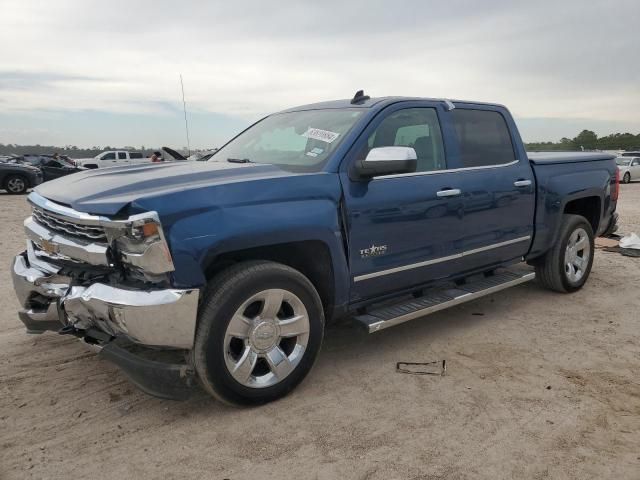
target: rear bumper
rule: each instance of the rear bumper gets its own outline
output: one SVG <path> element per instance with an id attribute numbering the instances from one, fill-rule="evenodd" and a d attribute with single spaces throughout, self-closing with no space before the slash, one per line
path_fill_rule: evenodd
<path id="1" fill-rule="evenodd" d="M 74 286 L 70 278 L 58 274 L 55 266 L 32 257 L 26 252 L 15 257 L 12 266 L 12 274 L 15 291 L 22 307 L 18 314 L 30 334 L 57 330 L 61 333 L 71 333 L 81 338 L 102 356 L 119 366 L 133 383 L 147 393 L 164 398 L 185 399 L 193 382 L 192 369 L 188 363 L 168 363 L 149 359 L 135 352 L 150 353 L 186 351 L 192 350 L 195 332 L 199 291 L 170 289 L 156 290 L 132 290 L 99 283 L 86 286 Z"/>

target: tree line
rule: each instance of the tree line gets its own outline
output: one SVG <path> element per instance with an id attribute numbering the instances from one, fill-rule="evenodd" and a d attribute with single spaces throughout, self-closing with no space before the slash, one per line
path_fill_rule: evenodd
<path id="1" fill-rule="evenodd" d="M 565 151 L 588 150 L 640 150 L 640 134 L 635 135 L 630 133 L 616 133 L 601 137 L 591 130 L 584 130 L 572 139 L 564 137 L 557 142 L 535 142 L 525 143 L 526 149 L 530 151 Z M 106 150 L 119 150 L 140 151 L 145 156 L 149 156 L 160 148 L 139 147 L 125 146 L 126 147 L 96 146 L 89 148 L 82 148 L 72 145 L 67 145 L 63 147 L 47 145 L 28 145 L 0 144 L 0 155 L 16 154 L 20 155 L 29 154 L 48 154 L 57 153 L 74 158 L 86 158 L 93 157 Z M 183 154 L 187 152 L 177 150 Z"/>
<path id="2" fill-rule="evenodd" d="M 588 150 L 640 150 L 640 134 L 636 135 L 629 133 L 616 133 L 601 137 L 598 137 L 596 133 L 590 130 L 584 130 L 572 139 L 564 137 L 558 142 L 534 142 L 525 144 L 528 151 L 563 151 Z"/>

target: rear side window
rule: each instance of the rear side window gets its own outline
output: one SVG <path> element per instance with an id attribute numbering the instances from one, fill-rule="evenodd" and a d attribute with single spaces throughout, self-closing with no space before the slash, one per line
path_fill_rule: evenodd
<path id="1" fill-rule="evenodd" d="M 130 152 L 130 158 L 133 159 L 142 159 L 142 153 L 138 152 Z"/>
<path id="2" fill-rule="evenodd" d="M 127 152 L 118 152 L 118 159 L 119 159 L 123 160 L 127 158 L 126 153 Z"/>
<path id="3" fill-rule="evenodd" d="M 499 112 L 491 111 L 462 109 L 458 108 L 452 111 L 452 116 L 460 151 L 462 167 L 478 167 L 504 164 L 516 160 L 510 134 L 503 116 Z"/>

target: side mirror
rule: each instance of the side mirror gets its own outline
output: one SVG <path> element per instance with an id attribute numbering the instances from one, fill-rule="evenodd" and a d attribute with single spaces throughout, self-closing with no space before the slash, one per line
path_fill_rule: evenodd
<path id="1" fill-rule="evenodd" d="M 362 179 L 372 178 L 378 176 L 407 173 L 415 172 L 417 167 L 417 156 L 415 151 L 412 147 L 396 146 L 372 148 L 365 159 L 356 162 L 355 168 L 355 172 L 358 177 Z"/>

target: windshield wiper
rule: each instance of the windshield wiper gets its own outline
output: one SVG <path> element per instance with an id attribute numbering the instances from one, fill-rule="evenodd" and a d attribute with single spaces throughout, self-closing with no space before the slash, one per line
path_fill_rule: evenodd
<path id="1" fill-rule="evenodd" d="M 227 162 L 234 163 L 252 163 L 251 160 L 250 160 L 246 158 L 242 159 L 238 158 L 227 158 Z"/>

